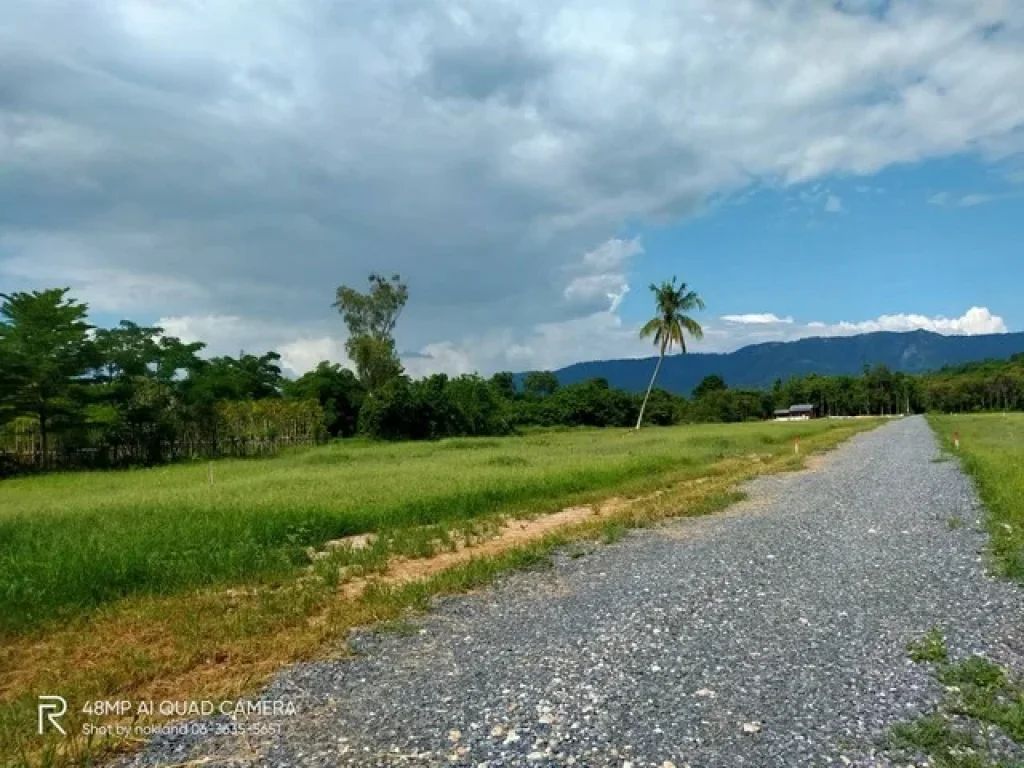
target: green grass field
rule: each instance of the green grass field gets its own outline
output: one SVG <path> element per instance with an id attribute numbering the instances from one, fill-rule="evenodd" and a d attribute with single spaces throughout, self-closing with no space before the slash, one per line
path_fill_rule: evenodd
<path id="1" fill-rule="evenodd" d="M 952 437 L 955 431 L 960 434 L 961 448 L 958 454 L 966 471 L 974 477 L 980 494 L 988 509 L 987 524 L 991 536 L 992 550 L 1002 574 L 1024 583 L 1024 413 L 974 415 L 932 416 L 930 420 L 946 451 L 954 452 Z"/>
<path id="2" fill-rule="evenodd" d="M 369 532 L 398 532 L 424 526 L 446 528 L 500 513 L 528 514 L 549 509 L 582 493 L 647 485 L 669 472 L 701 473 L 714 461 L 731 456 L 789 450 L 794 434 L 810 437 L 850 425 L 825 421 L 801 424 L 706 425 L 646 430 L 638 434 L 618 430 L 554 432 L 497 439 L 456 439 L 433 443 L 377 444 L 351 441 L 266 459 L 221 461 L 206 463 L 117 472 L 66 473 L 0 482 L 0 636 L 9 636 L 88 613 L 95 608 L 133 594 L 172 594 L 200 587 L 281 580 L 309 562 L 307 550 L 331 539 Z"/>
<path id="3" fill-rule="evenodd" d="M 877 420 L 658 427 L 637 433 L 612 429 L 530 433 L 523 436 L 390 444 L 348 441 L 262 460 L 213 462 L 201 463 L 135 471 L 59 474 L 0 482 L 0 746 L 0 764 L 55 766 L 91 765 L 124 745 L 116 740 L 40 738 L 35 731 L 37 695 L 57 691 L 75 705 L 99 699 L 231 700 L 251 691 L 285 663 L 316 657 L 355 627 L 405 620 L 409 611 L 426 610 L 433 595 L 480 587 L 508 569 L 542 565 L 556 548 L 581 540 L 615 540 L 627 527 L 652 524 L 668 516 L 707 514 L 737 499 L 736 484 L 751 476 L 800 467 L 802 456 L 831 448 Z M 484 540 L 496 533 L 501 516 L 527 517 L 615 496 L 639 499 L 607 518 L 595 518 L 521 542 L 501 545 L 485 553 L 472 549 L 455 565 L 420 579 L 388 585 L 374 582 L 358 596 L 338 588 L 342 582 L 385 571 L 396 555 L 427 557 L 467 535 Z M 373 546 L 359 550 L 343 548 L 311 562 L 310 552 L 331 539 L 367 532 L 379 534 Z M 801 458 L 793 455 L 793 437 L 801 437 Z M 80 732 L 85 715 L 68 722 Z"/>

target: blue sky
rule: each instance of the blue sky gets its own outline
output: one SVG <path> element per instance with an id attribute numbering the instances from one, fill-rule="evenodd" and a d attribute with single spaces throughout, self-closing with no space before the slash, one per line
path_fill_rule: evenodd
<path id="1" fill-rule="evenodd" d="M 1019 298 L 1024 279 L 1024 189 L 1007 178 L 1010 171 L 966 155 L 891 168 L 867 177 L 834 177 L 788 189 L 760 187 L 711 207 L 705 214 L 661 228 L 635 227 L 648 256 L 636 271 L 637 291 L 622 302 L 622 316 L 636 322 L 649 310 L 643 286 L 675 270 L 703 293 L 714 315 L 773 314 L 780 318 L 793 317 L 796 325 L 813 321 L 835 324 L 906 313 L 955 318 L 971 307 L 985 307 L 1002 318 L 1009 330 L 1024 330 L 1024 304 Z"/>
<path id="2" fill-rule="evenodd" d="M 648 355 L 636 332 L 651 310 L 647 284 L 677 274 L 704 295 L 706 338 L 690 350 L 723 351 L 754 342 L 885 329 L 980 333 L 1024 330 L 1020 246 L 1024 236 L 1024 6 L 1011 0 L 506 0 L 382 0 L 378 2 L 127 0 L 70 5 L 61 0 L 37 0 L 8 7 L 0 34 L 0 291 L 69 285 L 102 325 L 126 318 L 159 324 L 174 336 L 206 342 L 211 355 L 277 348 L 290 372 L 303 372 L 324 358 L 345 362 L 345 328 L 330 305 L 337 284 L 364 285 L 369 272 L 401 273 L 412 294 L 396 335 L 410 374 L 557 368 L 578 360 Z"/>

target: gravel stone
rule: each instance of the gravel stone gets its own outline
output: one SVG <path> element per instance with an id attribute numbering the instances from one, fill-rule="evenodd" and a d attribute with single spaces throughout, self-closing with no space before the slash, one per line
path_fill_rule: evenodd
<path id="1" fill-rule="evenodd" d="M 698 520 L 678 519 L 578 557 L 559 556 L 553 569 L 512 574 L 481 593 L 438 600 L 417 634 L 409 636 L 362 631 L 353 638 L 357 658 L 300 664 L 284 669 L 260 698 L 294 702 L 297 716 L 252 720 L 249 725 L 280 724 L 277 735 L 162 737 L 116 765 L 137 768 L 201 760 L 204 766 L 693 766 L 889 766 L 880 741 L 889 726 L 930 711 L 944 696 L 925 666 L 908 661 L 906 645 L 935 625 L 943 630 L 953 659 L 977 653 L 1024 671 L 1024 590 L 986 575 L 981 510 L 975 491 L 954 462 L 932 462 L 939 450 L 925 419 L 913 416 L 857 436 L 838 449 L 817 470 L 758 478 L 747 486 L 750 499 L 723 513 Z M 953 516 L 969 523 L 956 529 L 946 523 Z"/>

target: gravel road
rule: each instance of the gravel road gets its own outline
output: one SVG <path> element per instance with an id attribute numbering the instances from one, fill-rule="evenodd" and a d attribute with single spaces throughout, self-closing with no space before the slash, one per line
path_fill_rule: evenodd
<path id="1" fill-rule="evenodd" d="M 943 628 L 954 658 L 977 652 L 1024 670 L 1024 590 L 985 575 L 979 503 L 954 461 L 936 462 L 938 447 L 924 419 L 916 416 L 855 437 L 810 471 L 760 478 L 749 485 L 750 500 L 720 515 L 698 520 L 677 520 L 574 557 L 560 554 L 553 569 L 511 575 L 483 593 L 441 600 L 411 634 L 363 633 L 357 637 L 358 658 L 297 665 L 281 672 L 262 698 L 292 701 L 298 715 L 257 719 L 248 725 L 280 725 L 280 734 L 161 739 L 121 765 L 150 766 L 205 760 L 204 765 L 617 766 L 889 766 L 876 745 L 888 726 L 928 710 L 942 698 L 927 669 L 906 660 L 906 644 L 935 625 Z"/>

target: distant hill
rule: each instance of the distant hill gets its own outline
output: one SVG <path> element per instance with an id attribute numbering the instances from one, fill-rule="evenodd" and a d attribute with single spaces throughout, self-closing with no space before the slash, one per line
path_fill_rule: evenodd
<path id="1" fill-rule="evenodd" d="M 926 331 L 904 333 L 880 332 L 844 337 L 817 337 L 788 342 L 774 342 L 751 345 L 727 354 L 695 353 L 667 356 L 658 378 L 658 386 L 675 393 L 688 395 L 705 375 L 720 374 L 732 388 L 769 388 L 775 380 L 813 373 L 826 375 L 859 374 L 865 365 L 885 364 L 893 370 L 908 373 L 921 373 L 940 369 L 945 366 L 993 358 L 1005 358 L 1024 351 L 1024 333 L 965 336 L 946 336 Z M 654 367 L 655 358 L 579 362 L 555 372 L 563 385 L 597 377 L 606 378 L 612 386 L 632 391 L 644 391 Z"/>

